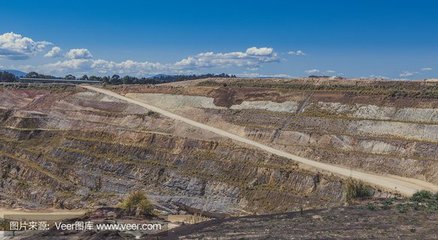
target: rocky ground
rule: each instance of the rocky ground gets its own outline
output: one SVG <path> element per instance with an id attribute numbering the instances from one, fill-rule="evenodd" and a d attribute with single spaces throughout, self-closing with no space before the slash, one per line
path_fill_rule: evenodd
<path id="1" fill-rule="evenodd" d="M 434 239 L 438 237 L 436 229 L 438 222 L 438 194 L 427 199 L 423 196 L 409 199 L 409 201 L 391 198 L 379 201 L 369 201 L 360 205 L 356 205 L 326 209 L 310 210 L 277 214 L 224 218 L 217 219 L 190 225 L 183 225 L 179 227 L 157 232 L 149 231 L 62 231 L 53 229 L 34 234 L 26 233 L 17 234 L 17 237 L 12 239 L 132 239 L 273 239 Z M 114 220 L 101 218 L 105 210 L 100 210 L 78 220 L 99 222 L 114 222 Z M 166 227 L 166 222 L 156 218 L 148 218 L 146 219 L 136 219 L 137 222 L 160 222 Z M 136 222 L 133 219 L 127 219 L 119 216 L 116 222 Z M 110 210 L 116 215 L 115 210 Z"/>
<path id="2" fill-rule="evenodd" d="M 212 221 L 181 227 L 159 235 L 163 239 L 434 239 L 438 238 L 436 227 L 438 223 L 438 212 L 424 209 L 415 209 L 411 207 L 390 206 L 386 203 L 370 203 L 365 206 L 344 207 L 321 210 L 313 210 L 282 214 L 241 217 Z"/>
<path id="3" fill-rule="evenodd" d="M 249 79 L 237 80 L 208 79 L 189 83 L 169 84 L 165 87 L 117 88 L 115 90 L 134 98 L 177 112 L 181 115 L 193 118 L 224 129 L 230 129 L 240 135 L 304 157 L 321 161 L 383 174 L 391 174 L 424 180 L 438 184 L 438 84 L 431 82 L 376 81 L 358 80 L 323 80 L 319 79 L 297 80 L 253 80 Z"/>
<path id="4" fill-rule="evenodd" d="M 21 89 L 16 86 L 4 87 L 0 94 L 9 100 L 3 104 L 1 113 L 0 146 L 2 170 L 0 203 L 5 207 L 42 208 L 46 207 L 69 208 L 89 208 L 117 204 L 123 196 L 132 191 L 141 189 L 147 192 L 152 200 L 163 209 L 172 212 L 182 209 L 198 212 L 217 214 L 245 214 L 253 212 L 276 212 L 320 206 L 335 206 L 343 203 L 343 184 L 341 179 L 328 175 L 315 178 L 317 173 L 298 168 L 295 163 L 232 142 L 160 116 L 154 113 L 99 94 L 80 90 L 74 87 L 49 86 L 45 85 Z"/>
<path id="5" fill-rule="evenodd" d="M 220 233 L 227 228 L 237 232 L 235 236 L 271 236 L 250 227 L 261 223 L 260 228 L 279 225 L 298 236 L 313 238 L 329 233 L 324 224 L 328 222 L 345 235 L 327 235 L 336 238 L 356 236 L 380 237 L 367 230 L 370 226 L 360 220 L 360 215 L 365 214 L 367 221 L 377 221 L 389 224 L 401 217 L 407 228 L 392 225 L 373 225 L 377 232 L 388 226 L 395 237 L 399 231 L 402 237 L 417 233 L 428 238 L 432 232 L 415 224 L 426 224 L 426 218 L 436 224 L 435 214 L 409 212 L 401 216 L 393 210 L 371 211 L 364 208 L 338 208 L 344 205 L 348 189 L 345 179 L 301 168 L 294 162 L 259 151 L 116 99 L 69 85 L 19 85 L 0 86 L 0 207 L 87 209 L 117 205 L 126 194 L 136 190 L 144 190 L 160 211 L 176 214 L 181 212 L 199 213 L 213 217 L 282 213 L 303 209 L 304 215 L 298 213 L 257 217 L 239 218 L 216 222 L 212 225 L 198 226 L 200 236 L 215 236 L 208 226 Z M 354 80 L 332 80 L 308 79 L 304 80 L 260 79 L 208 79 L 152 86 L 104 86 L 112 90 L 138 100 L 150 103 L 185 116 L 297 155 L 354 169 L 383 174 L 393 174 L 438 184 L 438 84 L 434 82 L 410 82 Z M 341 223 L 350 222 L 354 228 L 364 232 L 347 232 Z M 371 194 L 376 198 L 392 195 L 376 190 Z M 315 231 L 308 236 L 300 228 L 314 226 Z M 180 232 L 182 236 L 197 238 L 186 232 Z M 344 210 L 349 212 L 347 217 L 341 217 Z M 302 227 L 293 229 L 294 223 Z M 311 212 L 315 209 L 332 209 Z M 330 215 L 339 216 L 331 220 Z M 287 236 L 279 234 L 278 238 Z"/>

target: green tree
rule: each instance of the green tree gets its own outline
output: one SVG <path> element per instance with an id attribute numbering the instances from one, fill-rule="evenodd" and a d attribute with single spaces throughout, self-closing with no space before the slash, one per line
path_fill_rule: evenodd
<path id="1" fill-rule="evenodd" d="M 30 72 L 26 74 L 25 77 L 28 78 L 38 78 L 39 76 L 40 75 L 36 72 Z"/>
<path id="2" fill-rule="evenodd" d="M 5 71 L 4 72 L 0 72 L 0 82 L 12 82 L 16 80 L 16 76 L 15 75 Z"/>
<path id="3" fill-rule="evenodd" d="M 76 77 L 70 74 L 69 74 L 65 76 L 65 79 L 70 80 L 75 80 L 76 78 Z"/>

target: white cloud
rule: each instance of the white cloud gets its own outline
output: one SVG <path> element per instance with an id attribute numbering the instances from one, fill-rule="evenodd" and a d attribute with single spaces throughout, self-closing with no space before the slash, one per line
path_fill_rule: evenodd
<path id="1" fill-rule="evenodd" d="M 233 52 L 221 53 L 207 52 L 188 57 L 174 63 L 165 63 L 129 60 L 118 62 L 101 59 L 94 59 L 91 53 L 86 49 L 70 49 L 65 55 L 66 59 L 60 60 L 56 62 L 37 66 L 23 66 L 26 70 L 55 75 L 74 74 L 82 74 L 109 75 L 114 74 L 125 75 L 142 76 L 160 73 L 177 74 L 188 74 L 200 72 L 204 69 L 213 68 L 240 67 L 252 70 L 257 70 L 262 64 L 279 61 L 277 55 L 272 48 L 265 47 L 261 48 L 252 47 L 242 52 Z M 49 56 L 60 54 L 61 50 L 55 47 L 45 55 Z"/>
<path id="2" fill-rule="evenodd" d="M 306 70 L 305 73 L 310 74 L 315 74 L 320 73 L 320 70 L 316 69 L 309 69 L 311 70 Z"/>
<path id="3" fill-rule="evenodd" d="M 333 70 L 327 70 L 326 73 L 330 74 L 334 74 L 337 72 Z"/>
<path id="4" fill-rule="evenodd" d="M 99 59 L 67 59 L 69 60 L 60 61 L 53 63 L 47 64 L 40 67 L 39 66 L 39 70 L 53 74 L 80 73 L 86 73 L 91 74 L 93 73 L 102 75 L 103 74 L 117 74 L 126 75 L 143 76 L 147 74 L 158 73 L 169 70 L 168 66 L 159 63 L 143 62 L 139 62 L 128 60 L 121 62 L 116 62 Z"/>
<path id="5" fill-rule="evenodd" d="M 60 72 L 76 70 L 85 71 L 92 69 L 91 67 L 92 61 L 87 59 L 68 59 L 70 60 L 60 61 L 44 65 L 42 66 L 51 73 L 56 72 Z"/>
<path id="6" fill-rule="evenodd" d="M 268 56 L 273 54 L 273 48 L 262 47 L 262 48 L 253 47 L 246 49 L 246 53 L 249 55 L 262 56 Z"/>
<path id="7" fill-rule="evenodd" d="M 432 71 L 433 69 L 429 67 L 425 67 L 420 69 L 422 70 L 420 71 Z"/>
<path id="8" fill-rule="evenodd" d="M 131 60 L 127 60 L 122 62 L 117 62 L 102 60 L 95 60 L 91 66 L 92 68 L 97 70 L 100 73 L 108 73 L 115 72 L 119 74 L 124 74 L 143 75 L 153 73 L 158 73 L 162 71 L 168 70 L 167 66 L 160 63 L 155 63 L 144 61 L 146 62 L 139 62 Z"/>
<path id="9" fill-rule="evenodd" d="M 60 57 L 61 55 L 61 48 L 60 48 L 56 46 L 54 47 L 44 55 L 44 57 L 53 58 Z"/>
<path id="10" fill-rule="evenodd" d="M 71 49 L 67 52 L 65 56 L 70 59 L 89 59 L 93 58 L 93 57 L 91 53 L 88 49 L 82 48 L 80 49 Z"/>
<path id="11" fill-rule="evenodd" d="M 209 52 L 201 53 L 197 55 L 188 57 L 179 61 L 174 64 L 174 67 L 178 69 L 192 69 L 213 68 L 217 67 L 221 68 L 226 67 L 244 67 L 253 69 L 257 68 L 264 63 L 275 62 L 279 61 L 277 55 L 272 48 L 268 48 L 264 47 L 260 48 L 252 47 L 243 52 L 237 52 L 219 53 Z"/>
<path id="12" fill-rule="evenodd" d="M 43 51 L 47 46 L 51 45 L 51 43 L 46 41 L 35 41 L 30 38 L 21 36 L 23 35 L 12 33 L 14 32 L 5 33 L 0 36 L 0 58 L 5 58 L 11 60 L 20 60 L 27 59 L 32 56 L 39 52 Z"/>
<path id="13" fill-rule="evenodd" d="M 288 53 L 289 55 L 300 56 L 304 56 L 307 54 L 303 52 L 304 51 L 298 50 L 296 51 L 289 51 Z"/>
<path id="14" fill-rule="evenodd" d="M 399 77 L 410 77 L 414 75 L 415 74 L 417 73 L 415 72 L 413 72 L 405 71 L 401 73 L 400 72 Z"/>

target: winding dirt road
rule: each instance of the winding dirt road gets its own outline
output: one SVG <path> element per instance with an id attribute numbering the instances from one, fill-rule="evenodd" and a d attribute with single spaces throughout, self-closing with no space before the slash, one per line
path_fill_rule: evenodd
<path id="1" fill-rule="evenodd" d="M 388 190 L 392 192 L 397 192 L 405 196 L 409 196 L 420 190 L 438 191 L 438 186 L 421 180 L 391 175 L 378 175 L 371 173 L 367 173 L 339 166 L 324 163 L 312 160 L 294 155 L 245 138 L 218 128 L 213 127 L 181 116 L 146 103 L 130 98 L 121 95 L 106 89 L 85 85 L 81 85 L 83 88 L 123 100 L 130 103 L 140 106 L 168 117 L 188 124 L 192 126 L 206 130 L 231 139 L 257 148 L 275 155 L 290 159 L 311 168 L 325 172 L 329 172 L 344 177 L 351 177 L 362 181 L 374 186 Z"/>

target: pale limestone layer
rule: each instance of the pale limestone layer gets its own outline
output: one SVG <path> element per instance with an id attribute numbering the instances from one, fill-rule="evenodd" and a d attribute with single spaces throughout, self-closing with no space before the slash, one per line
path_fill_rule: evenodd
<path id="1" fill-rule="evenodd" d="M 255 109 L 266 110 L 276 112 L 285 112 L 294 113 L 296 112 L 298 108 L 298 102 L 288 101 L 280 103 L 279 103 L 268 101 L 244 101 L 239 105 L 233 105 L 229 108 L 234 109 Z"/>
<path id="2" fill-rule="evenodd" d="M 384 120 L 401 121 L 420 122 L 433 123 L 438 123 L 438 109 L 428 108 L 400 108 L 379 106 L 373 105 L 369 105 L 359 104 L 349 105 L 338 103 L 322 102 L 318 102 L 317 106 L 326 111 L 333 113 L 337 113 L 346 114 L 352 117 L 368 119 Z"/>
<path id="3" fill-rule="evenodd" d="M 145 93 L 129 93 L 125 96 L 142 100 L 156 106 L 159 106 L 164 108 L 173 109 L 192 107 L 193 108 L 204 108 L 217 109 L 221 109 L 224 107 L 219 107 L 214 104 L 214 99 L 209 97 L 197 96 L 177 95 L 167 94 Z"/>
<path id="4" fill-rule="evenodd" d="M 438 125 L 434 125 L 416 124 L 399 122 L 371 121 L 365 120 L 358 123 L 352 123 L 350 127 L 352 131 L 356 130 L 364 134 L 368 134 L 376 136 L 391 136 L 398 137 L 404 139 L 412 139 L 421 141 L 425 141 L 438 142 Z"/>
<path id="5" fill-rule="evenodd" d="M 351 131 L 374 136 L 391 136 L 410 139 L 429 141 L 435 142 L 438 141 L 438 124 L 438 109 L 418 108 L 400 108 L 358 104 L 350 105 L 338 103 L 324 102 L 312 103 L 306 107 L 304 112 L 314 106 L 327 112 L 335 114 L 345 114 L 350 117 L 364 120 L 353 121 L 348 125 Z M 214 105 L 214 98 L 209 97 L 165 94 L 145 93 L 129 93 L 125 96 L 141 100 L 155 106 L 171 110 L 175 110 L 187 108 L 220 109 L 227 109 Z M 242 110 L 255 109 L 276 112 L 282 112 L 295 113 L 298 108 L 298 102 L 289 101 L 278 103 L 270 101 L 244 101 L 240 104 L 232 105 L 230 109 Z"/>
<path id="6" fill-rule="evenodd" d="M 129 93 L 125 96 L 140 99 L 153 105 L 158 106 L 169 109 L 188 108 L 186 107 L 196 108 L 219 109 L 227 109 L 224 107 L 216 106 L 214 103 L 214 98 L 208 97 L 198 96 L 178 95 L 166 94 L 144 93 Z M 277 112 L 288 112 L 292 113 L 296 112 L 298 106 L 298 102 L 288 101 L 282 103 L 278 103 L 270 101 L 244 101 L 240 104 L 231 106 L 230 109 L 237 109 L 241 110 L 248 109 L 255 109 L 272 111 Z"/>
<path id="7" fill-rule="evenodd" d="M 400 121 L 430 123 L 438 123 L 438 109 L 428 108 L 400 108 L 359 104 L 349 105 L 345 104 L 328 102 L 318 102 L 315 106 L 325 111 L 336 114 L 345 114 L 354 118 L 367 119 Z M 168 94 L 146 93 L 129 93 L 125 96 L 143 100 L 154 105 L 169 109 L 188 108 L 224 109 L 226 108 L 214 105 L 214 98 L 201 96 L 176 95 Z M 283 112 L 294 113 L 297 111 L 299 103 L 294 101 L 287 101 L 280 103 L 269 101 L 244 101 L 240 104 L 231 105 L 230 109 L 242 110 L 249 109 L 256 109 L 277 112 Z M 306 109 L 313 105 L 311 103 Z"/>

